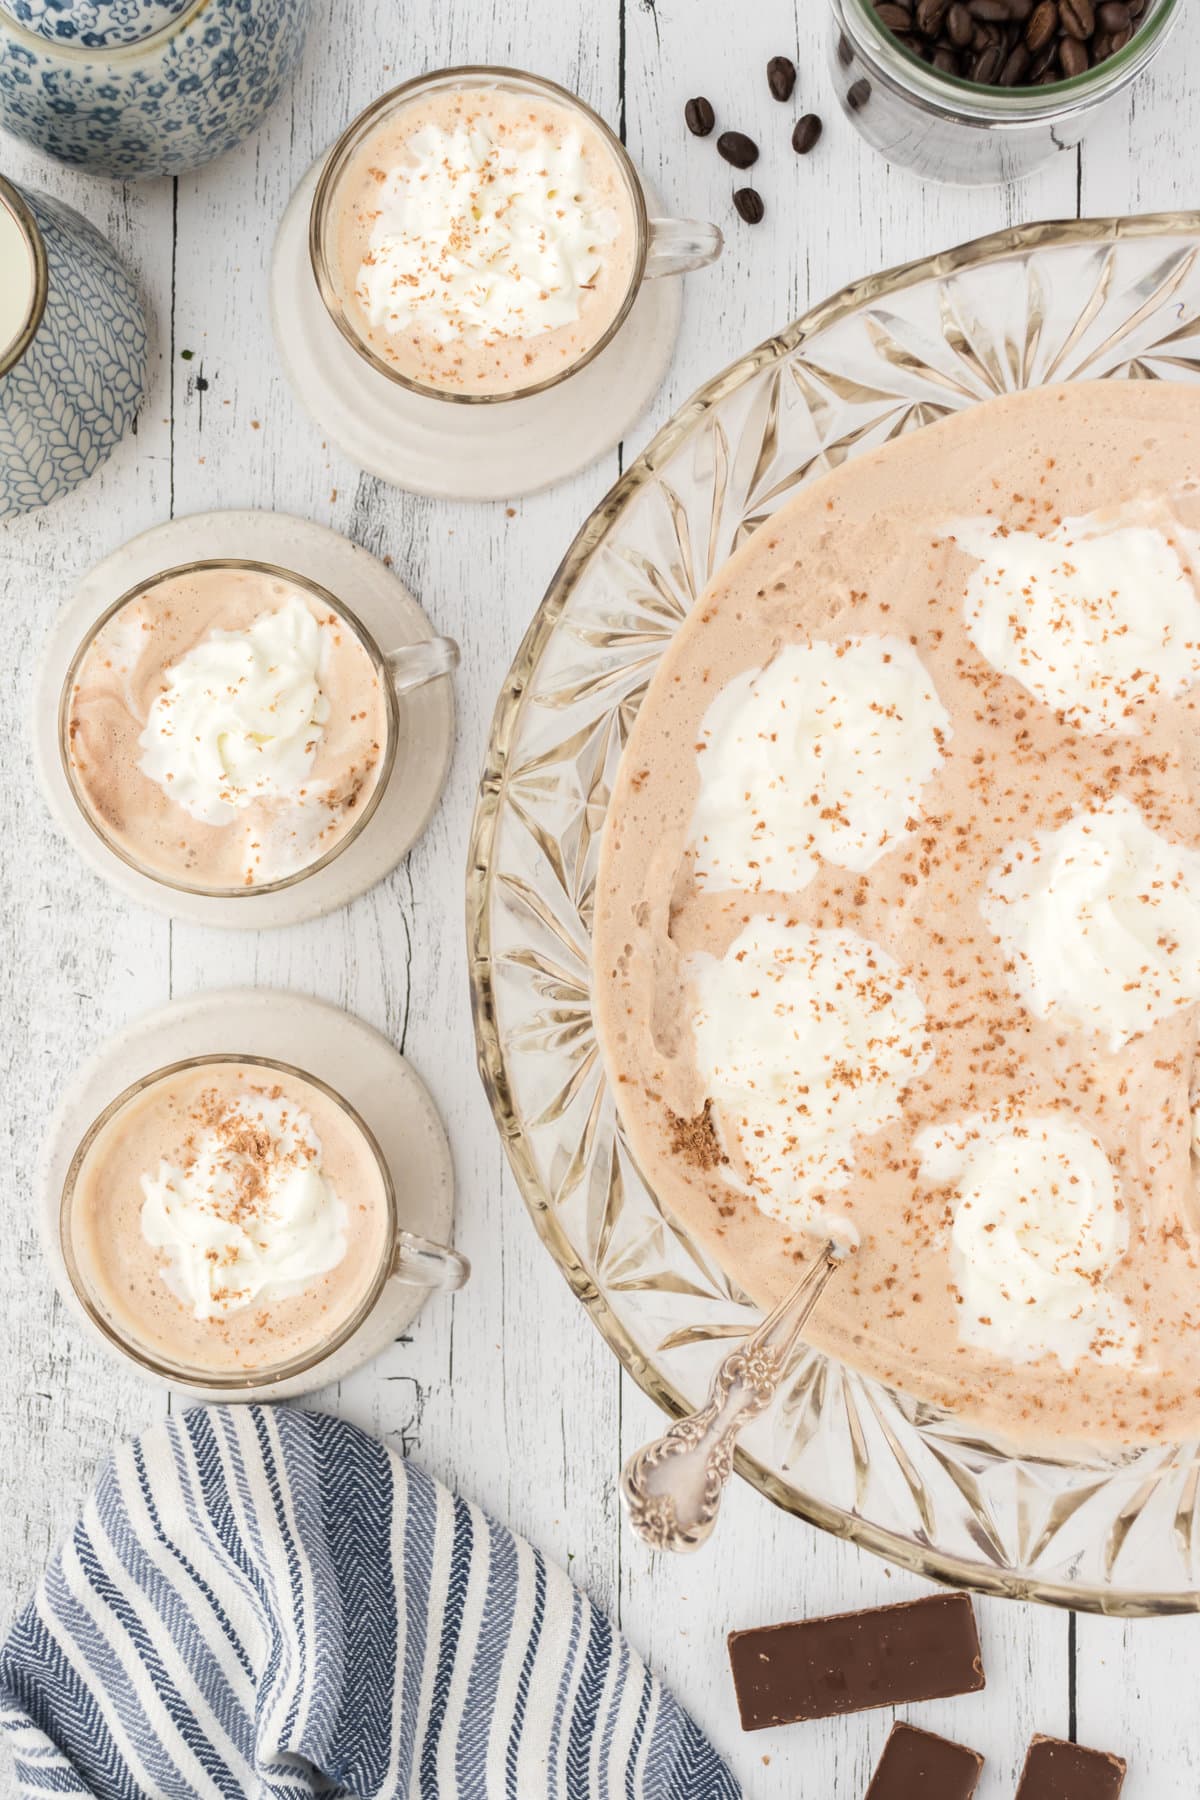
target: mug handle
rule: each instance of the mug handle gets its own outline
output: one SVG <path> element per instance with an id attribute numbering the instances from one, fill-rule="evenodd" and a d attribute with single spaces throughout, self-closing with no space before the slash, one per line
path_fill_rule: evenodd
<path id="1" fill-rule="evenodd" d="M 399 1231 L 396 1238 L 389 1269 L 389 1278 L 411 1285 L 444 1291 L 456 1291 L 462 1287 L 470 1275 L 470 1265 L 466 1258 L 449 1248 L 406 1231 Z"/>
<path id="2" fill-rule="evenodd" d="M 724 243 L 723 234 L 715 224 L 684 220 L 656 218 L 648 220 L 649 242 L 644 275 L 646 279 L 683 273 L 701 268 L 715 262 L 721 254 Z"/>
<path id="3" fill-rule="evenodd" d="M 459 646 L 454 640 L 444 637 L 435 637 L 386 654 L 384 659 L 397 695 L 402 695 L 450 673 L 457 667 L 460 660 Z"/>

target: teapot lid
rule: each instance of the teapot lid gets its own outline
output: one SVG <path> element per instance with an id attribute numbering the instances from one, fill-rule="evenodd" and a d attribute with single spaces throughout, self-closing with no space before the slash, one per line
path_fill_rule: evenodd
<path id="1" fill-rule="evenodd" d="M 0 0 L 0 14 L 7 14 L 21 27 L 66 49 L 112 49 L 138 43 L 169 27 L 194 6 L 196 0 Z"/>

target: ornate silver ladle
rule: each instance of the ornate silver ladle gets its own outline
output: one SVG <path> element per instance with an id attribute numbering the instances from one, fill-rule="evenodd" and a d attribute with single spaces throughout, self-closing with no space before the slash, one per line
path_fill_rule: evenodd
<path id="1" fill-rule="evenodd" d="M 714 1529 L 726 1483 L 732 1471 L 735 1443 L 741 1429 L 771 1404 L 803 1328 L 834 1271 L 846 1260 L 847 1250 L 831 1242 L 777 1308 L 719 1364 L 705 1406 L 632 1455 L 622 1471 L 621 1494 L 633 1528 L 652 1548 L 677 1552 L 692 1551 L 704 1544 Z"/>

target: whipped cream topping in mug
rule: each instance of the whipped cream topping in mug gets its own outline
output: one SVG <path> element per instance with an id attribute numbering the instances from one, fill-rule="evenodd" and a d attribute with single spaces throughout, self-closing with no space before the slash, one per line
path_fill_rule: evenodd
<path id="1" fill-rule="evenodd" d="M 321 687 L 322 670 L 329 660 L 331 630 L 297 594 L 290 594 L 278 608 L 263 612 L 245 630 L 215 630 L 167 668 L 139 739 L 141 769 L 193 817 L 213 826 L 229 823 L 258 796 L 298 802 L 310 788 L 314 758 L 331 706 Z"/>
<path id="2" fill-rule="evenodd" d="M 387 678 L 358 632 L 325 598 L 279 571 L 217 563 L 170 571 L 121 604 L 101 625 L 78 658 L 63 708 L 63 755 L 75 797 L 102 836 L 144 871 L 198 891 L 237 892 L 296 877 L 345 842 L 375 804 L 388 766 L 390 718 Z"/>
<path id="3" fill-rule="evenodd" d="M 408 156 L 385 173 L 379 187 L 377 214 L 356 282 L 356 294 L 372 326 L 392 333 L 417 328 L 443 344 L 477 333 L 485 339 L 537 336 L 580 319 L 586 292 L 602 265 L 604 249 L 619 234 L 619 214 L 594 190 L 579 134 L 504 142 L 481 121 L 447 129 L 431 121 L 408 140 Z"/>
<path id="4" fill-rule="evenodd" d="M 201 1102 L 196 1131 L 182 1155 L 161 1158 L 155 1172 L 142 1172 L 141 1232 L 148 1245 L 164 1253 L 161 1276 L 197 1321 L 224 1316 L 260 1299 L 296 1290 L 337 1266 L 345 1255 L 347 1210 L 329 1180 L 322 1163 L 322 1146 L 310 1115 L 283 1093 L 253 1090 L 232 1096 L 215 1092 Z"/>
<path id="5" fill-rule="evenodd" d="M 591 115 L 564 95 L 478 83 L 435 86 L 405 94 L 367 120 L 324 202 L 323 252 L 346 326 L 375 360 L 404 380 L 440 392 L 497 398 L 538 387 L 569 371 L 603 339 L 629 299 L 640 247 L 640 222 L 619 151 Z"/>

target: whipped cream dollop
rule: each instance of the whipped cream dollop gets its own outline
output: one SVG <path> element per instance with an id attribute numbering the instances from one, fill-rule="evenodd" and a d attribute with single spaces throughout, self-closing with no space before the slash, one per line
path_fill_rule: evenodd
<path id="1" fill-rule="evenodd" d="M 322 1147 L 309 1116 L 289 1098 L 258 1091 L 224 1101 L 213 1096 L 206 1120 L 197 1129 L 185 1162 L 161 1161 L 156 1174 L 142 1174 L 141 1233 L 149 1245 L 166 1253 L 164 1280 L 197 1320 L 217 1319 L 253 1303 L 259 1296 L 293 1293 L 341 1262 L 347 1248 L 345 1208 L 321 1170 Z"/>
<path id="2" fill-rule="evenodd" d="M 1118 796 L 1098 811 L 1077 813 L 1064 826 L 1009 845 L 989 874 L 979 910 L 1011 961 L 1009 977 L 1025 1006 L 1038 1018 L 1053 1018 L 1102 1035 L 1114 1051 L 1170 1014 L 1200 1001 L 1200 854 L 1155 833 L 1129 800 Z"/>
<path id="3" fill-rule="evenodd" d="M 382 173 L 367 255 L 357 274 L 356 295 L 372 326 L 394 333 L 416 330 L 444 345 L 476 333 L 488 338 L 533 337 L 579 319 L 584 292 L 601 266 L 605 247 L 617 238 L 620 223 L 614 209 L 601 203 L 592 186 L 580 136 L 570 130 L 559 140 L 541 131 L 529 141 L 499 140 L 480 122 L 449 130 L 429 123 L 406 140 L 407 160 Z"/>
<path id="4" fill-rule="evenodd" d="M 721 958 L 698 954 L 690 965 L 696 1004 L 693 1026 L 696 1065 L 706 1087 L 723 1148 L 731 1159 L 724 1171 L 752 1194 L 764 1214 L 829 1233 L 843 1244 L 858 1244 L 857 1228 L 823 1197 L 846 1187 L 853 1173 L 856 1141 L 901 1116 L 904 1089 L 933 1060 L 921 997 L 899 964 L 883 948 L 848 930 L 822 930 L 761 915 L 749 921 Z"/>
<path id="5" fill-rule="evenodd" d="M 978 1115 L 927 1128 L 915 1139 L 925 1182 L 955 1189 L 950 1237 L 952 1274 L 960 1296 L 959 1329 L 963 1342 L 1019 1364 L 1051 1355 L 1069 1370 L 1088 1357 L 1104 1364 L 1129 1364 L 1137 1357 L 1138 1329 L 1127 1308 L 1103 1286 L 1128 1249 L 1128 1223 L 1114 1172 L 1101 1144 L 1077 1121 L 1056 1115 L 997 1120 Z"/>
<path id="6" fill-rule="evenodd" d="M 215 630 L 167 669 L 162 691 L 155 697 L 139 740 L 141 770 L 193 817 L 207 825 L 229 825 L 245 807 L 263 796 L 298 801 L 306 787 L 329 708 L 320 685 L 326 653 L 325 629 L 302 598 L 293 594 L 278 609 L 261 614 L 245 631 Z"/>
<path id="7" fill-rule="evenodd" d="M 699 888 L 800 891 L 812 880 L 820 859 L 860 872 L 868 869 L 905 836 L 920 811 L 922 790 L 938 769 L 952 724 L 919 657 L 908 642 L 892 636 L 866 636 L 836 643 L 822 641 L 784 646 L 764 668 L 748 670 L 727 683 L 704 716 L 697 753 L 700 784 L 690 832 L 695 882 Z"/>
<path id="8" fill-rule="evenodd" d="M 995 669 L 1017 681 L 1083 733 L 1138 733 L 1148 702 L 1177 697 L 1200 677 L 1200 603 L 1193 564 L 1196 536 L 1158 518 L 1148 505 L 1067 520 L 1044 534 L 1010 528 L 990 518 L 954 522 L 947 534 L 978 560 L 967 581 L 963 605 L 965 625 L 977 649 Z"/>

